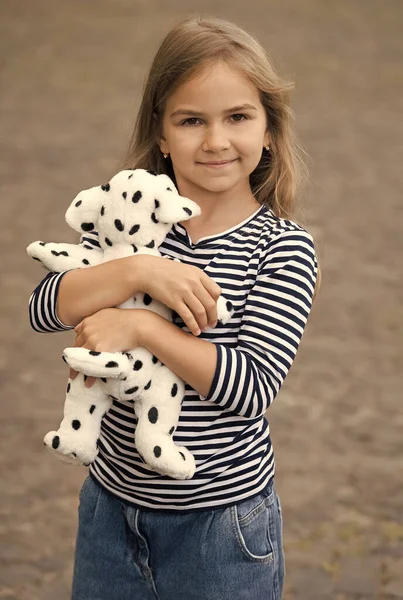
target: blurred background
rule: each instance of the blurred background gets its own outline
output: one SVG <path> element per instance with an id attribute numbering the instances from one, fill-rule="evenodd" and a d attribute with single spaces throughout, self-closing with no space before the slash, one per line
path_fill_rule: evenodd
<path id="1" fill-rule="evenodd" d="M 277 488 L 283 504 L 286 560 L 286 600 L 403 598 L 403 446 L 402 375 L 403 289 L 402 282 L 403 230 L 402 187 L 403 3 L 398 0 L 319 1 L 225 0 L 68 0 L 2 0 L 0 11 L 1 89 L 0 181 L 2 186 L 0 207 L 2 292 L 0 296 L 1 308 L 1 541 L 0 599 L 13 600 L 69 599 L 79 488 L 87 470 L 60 463 L 42 446 L 42 436 L 60 422 L 67 372 L 60 353 L 73 339 L 71 332 L 49 335 L 34 333 L 28 324 L 28 297 L 45 272 L 25 254 L 26 245 L 35 240 L 73 241 L 77 238 L 64 221 L 64 212 L 79 190 L 105 182 L 115 171 L 127 145 L 147 70 L 161 39 L 175 21 L 195 11 L 229 19 L 256 35 L 269 51 L 278 70 L 297 84 L 293 99 L 300 137 L 310 157 L 311 182 L 305 189 L 298 221 L 314 235 L 322 269 L 322 287 L 316 300 L 294 366 L 268 415 L 277 459 Z"/>

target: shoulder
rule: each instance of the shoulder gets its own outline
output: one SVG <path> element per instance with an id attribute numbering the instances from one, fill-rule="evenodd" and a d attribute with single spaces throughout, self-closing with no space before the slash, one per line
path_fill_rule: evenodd
<path id="1" fill-rule="evenodd" d="M 260 252 L 259 261 L 261 265 L 271 259 L 275 255 L 281 255 L 285 258 L 289 259 L 300 257 L 316 261 L 316 255 L 314 238 L 307 229 L 294 221 L 278 217 L 270 209 L 265 212 L 265 218 L 260 239 Z"/>
<path id="2" fill-rule="evenodd" d="M 293 239 L 302 241 L 306 240 L 309 245 L 314 245 L 313 236 L 301 225 L 294 221 L 278 217 L 270 210 L 267 210 L 265 214 L 265 218 L 262 230 L 262 235 L 267 245 L 274 243 Z"/>

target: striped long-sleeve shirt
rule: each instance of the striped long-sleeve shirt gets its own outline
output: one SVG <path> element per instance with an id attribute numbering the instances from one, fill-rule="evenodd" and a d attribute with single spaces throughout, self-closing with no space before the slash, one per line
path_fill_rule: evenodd
<path id="1" fill-rule="evenodd" d="M 213 381 L 207 396 L 203 397 L 187 384 L 178 426 L 173 437 L 175 444 L 186 446 L 195 457 L 197 471 L 191 480 L 182 481 L 159 475 L 147 468 L 135 449 L 133 440 L 136 421 L 132 404 L 115 402 L 103 420 L 98 456 L 90 468 L 91 475 L 107 490 L 133 505 L 155 509 L 180 510 L 193 510 L 228 506 L 259 493 L 274 475 L 275 465 L 268 423 L 264 413 L 276 396 L 294 360 L 310 312 L 317 274 L 317 260 L 312 236 L 297 223 L 276 217 L 270 209 L 262 205 L 256 212 L 241 223 L 222 233 L 202 238 L 194 245 L 183 225 L 175 224 L 159 249 L 162 255 L 199 267 L 219 284 L 225 297 L 233 303 L 235 311 L 229 322 L 202 333 L 199 337 L 216 344 L 217 360 Z M 56 303 L 62 274 L 48 274 L 33 293 L 30 300 L 30 316 L 32 327 L 41 332 L 69 329 L 57 318 Z M 85 242 L 98 245 L 97 234 L 85 234 Z M 182 319 L 174 312 L 174 324 L 188 331 Z"/>

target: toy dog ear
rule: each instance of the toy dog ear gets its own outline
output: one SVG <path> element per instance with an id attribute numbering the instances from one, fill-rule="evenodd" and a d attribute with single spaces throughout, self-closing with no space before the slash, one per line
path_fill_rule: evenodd
<path id="1" fill-rule="evenodd" d="M 65 213 L 65 218 L 69 226 L 79 233 L 94 231 L 96 228 L 101 208 L 105 199 L 104 194 L 108 192 L 109 184 L 98 186 L 80 192 L 73 201 Z"/>
<path id="2" fill-rule="evenodd" d="M 192 218 L 192 217 L 201 215 L 201 209 L 195 202 L 168 189 L 167 190 L 159 194 L 158 198 L 155 198 L 155 213 L 157 220 L 165 223 L 172 224 Z"/>

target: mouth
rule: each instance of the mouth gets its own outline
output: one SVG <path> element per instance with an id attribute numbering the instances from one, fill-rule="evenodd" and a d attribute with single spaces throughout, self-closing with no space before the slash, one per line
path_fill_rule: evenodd
<path id="1" fill-rule="evenodd" d="M 220 161 L 202 162 L 196 163 L 206 167 L 217 168 L 222 168 L 227 166 L 239 159 L 234 159 L 232 160 Z"/>

